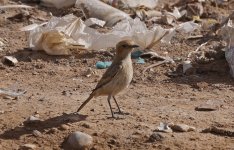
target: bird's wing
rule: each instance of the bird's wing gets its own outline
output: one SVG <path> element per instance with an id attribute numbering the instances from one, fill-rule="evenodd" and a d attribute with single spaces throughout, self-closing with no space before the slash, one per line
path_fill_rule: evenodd
<path id="1" fill-rule="evenodd" d="M 120 63 L 114 64 L 107 69 L 105 73 L 104 73 L 102 77 L 98 83 L 96 87 L 93 91 L 98 90 L 96 89 L 100 88 L 108 83 L 120 72 L 123 67 L 121 61 Z"/>

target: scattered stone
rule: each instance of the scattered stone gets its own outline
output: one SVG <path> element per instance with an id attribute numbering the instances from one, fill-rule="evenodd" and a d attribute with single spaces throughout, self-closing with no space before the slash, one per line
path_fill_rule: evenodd
<path id="1" fill-rule="evenodd" d="M 98 133 L 96 132 L 91 135 L 95 136 L 98 136 Z"/>
<path id="2" fill-rule="evenodd" d="M 4 114 L 6 112 L 4 110 L 0 110 L 0 114 Z"/>
<path id="3" fill-rule="evenodd" d="M 76 149 L 86 149 L 90 148 L 93 143 L 93 138 L 89 135 L 88 134 L 77 131 L 75 132 L 74 132 L 71 134 L 69 136 L 67 141 L 70 147 Z"/>
<path id="4" fill-rule="evenodd" d="M 169 133 L 173 132 L 171 128 L 170 129 L 169 124 L 160 122 L 160 124 L 157 128 L 156 131 L 164 132 Z"/>
<path id="5" fill-rule="evenodd" d="M 111 140 L 106 143 L 113 145 L 118 145 L 119 143 L 115 140 L 117 139 L 109 139 Z"/>
<path id="6" fill-rule="evenodd" d="M 82 126 L 86 128 L 91 128 L 90 124 L 87 123 L 83 123 Z"/>
<path id="7" fill-rule="evenodd" d="M 53 134 L 59 131 L 58 129 L 54 127 L 55 128 L 51 128 L 47 133 L 48 134 Z"/>
<path id="8" fill-rule="evenodd" d="M 67 130 L 71 128 L 67 125 L 65 124 L 62 124 L 59 129 L 62 130 Z"/>
<path id="9" fill-rule="evenodd" d="M 32 144 L 26 144 L 22 145 L 20 149 L 25 150 L 34 150 L 38 147 L 36 145 Z"/>
<path id="10" fill-rule="evenodd" d="M 87 68 L 89 69 L 85 72 L 84 76 L 89 77 L 93 74 L 94 74 L 94 70 L 93 72 L 92 68 Z"/>
<path id="11" fill-rule="evenodd" d="M 195 84 L 195 88 L 200 89 L 198 90 L 202 90 L 208 87 L 210 85 L 208 83 L 204 82 L 199 82 Z"/>
<path id="12" fill-rule="evenodd" d="M 202 131 L 202 133 L 210 133 L 222 136 L 234 137 L 234 130 L 233 129 L 231 130 L 232 129 L 221 128 L 213 126 L 208 128 L 207 128 Z"/>
<path id="13" fill-rule="evenodd" d="M 197 111 L 214 111 L 219 109 L 219 106 L 210 104 L 202 104 L 194 109 Z"/>
<path id="14" fill-rule="evenodd" d="M 18 62 L 18 61 L 15 57 L 11 56 L 4 56 L 3 59 L 3 63 L 4 63 L 10 66 L 15 66 Z"/>
<path id="15" fill-rule="evenodd" d="M 180 132 L 184 132 L 195 131 L 196 129 L 197 128 L 184 124 L 176 124 L 174 125 L 170 125 L 171 129 L 174 131 Z"/>
<path id="16" fill-rule="evenodd" d="M 149 142 L 151 142 L 162 141 L 164 138 L 161 134 L 157 133 L 154 132 L 149 138 Z"/>
<path id="17" fill-rule="evenodd" d="M 42 133 L 41 132 L 37 130 L 33 130 L 32 134 L 36 137 L 42 137 Z"/>
<path id="18" fill-rule="evenodd" d="M 27 124 L 36 123 L 40 122 L 40 119 L 34 116 L 30 116 L 25 122 Z"/>

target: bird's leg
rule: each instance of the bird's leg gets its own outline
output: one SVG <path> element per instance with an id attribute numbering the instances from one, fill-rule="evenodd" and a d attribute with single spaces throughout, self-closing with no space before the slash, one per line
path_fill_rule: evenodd
<path id="1" fill-rule="evenodd" d="M 112 110 L 111 103 L 110 104 L 111 95 L 109 95 L 107 99 L 111 112 L 113 118 L 114 118 L 114 114 Z"/>
<path id="2" fill-rule="evenodd" d="M 122 114 L 122 111 L 121 111 L 116 99 L 114 96 L 112 96 L 118 108 L 120 114 Z"/>

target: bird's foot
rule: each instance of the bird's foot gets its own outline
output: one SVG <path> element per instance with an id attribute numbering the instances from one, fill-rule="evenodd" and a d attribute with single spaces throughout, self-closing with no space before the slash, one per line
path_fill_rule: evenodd
<path id="1" fill-rule="evenodd" d="M 124 110 L 120 110 L 117 112 L 115 112 L 115 114 L 124 115 L 130 115 L 130 113 L 126 112 L 122 111 Z"/>

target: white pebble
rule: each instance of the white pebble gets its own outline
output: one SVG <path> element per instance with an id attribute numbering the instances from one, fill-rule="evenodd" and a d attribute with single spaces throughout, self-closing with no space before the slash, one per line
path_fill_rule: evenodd
<path id="1" fill-rule="evenodd" d="M 68 142 L 69 146 L 70 146 L 75 149 L 84 149 L 88 148 L 92 145 L 93 141 L 93 138 L 89 135 L 88 134 L 77 131 L 69 135 L 68 140 Z"/>

